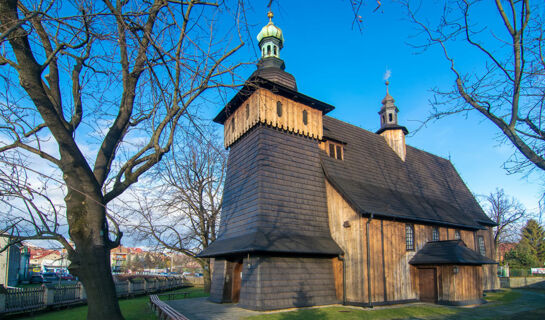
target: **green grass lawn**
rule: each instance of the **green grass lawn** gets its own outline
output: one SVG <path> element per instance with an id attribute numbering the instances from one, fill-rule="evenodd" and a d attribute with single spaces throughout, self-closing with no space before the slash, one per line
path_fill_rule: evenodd
<path id="1" fill-rule="evenodd" d="M 521 291 L 506 289 L 492 293 L 487 293 L 486 300 L 490 303 L 474 308 L 462 308 L 427 304 L 408 306 L 395 306 L 384 308 L 369 309 L 365 308 L 330 307 L 306 309 L 289 312 L 274 313 L 249 317 L 244 319 L 253 320 L 308 320 L 312 319 L 337 320 L 353 320 L 357 319 L 372 320 L 413 319 L 463 319 L 467 318 L 476 319 L 496 319 L 496 315 L 492 313 L 494 309 L 514 303 L 522 296 Z M 519 314 L 514 314 L 503 317 L 501 319 L 519 320 L 522 319 L 545 319 L 545 308 L 541 308 L 533 311 L 529 311 Z"/>
<path id="2" fill-rule="evenodd" d="M 453 315 L 457 313 L 456 309 L 446 307 L 430 305 L 425 305 L 421 306 L 397 307 L 370 310 L 370 309 L 349 308 L 345 307 L 331 307 L 308 309 L 283 313 L 275 313 L 264 315 L 253 316 L 244 319 L 253 320 L 257 319 L 270 320 L 309 320 L 313 319 L 336 320 L 349 320 L 362 319 L 366 320 L 395 319 L 412 319 L 416 318 L 423 319 L 433 316 L 446 316 Z"/>
<path id="3" fill-rule="evenodd" d="M 198 287 L 193 287 L 189 288 L 185 288 L 167 292 L 160 294 L 159 295 L 160 300 L 165 301 L 167 301 L 169 298 L 173 300 L 183 299 L 185 297 L 181 294 L 177 295 L 176 293 L 189 292 L 189 296 L 186 298 L 191 298 L 208 297 L 209 295 L 204 292 L 202 288 Z M 166 296 L 165 294 L 175 294 L 171 296 Z"/>
<path id="4" fill-rule="evenodd" d="M 122 313 L 126 320 L 157 320 L 156 316 L 149 306 L 149 296 L 141 296 L 136 298 L 126 299 L 119 299 L 119 302 Z M 77 320 L 86 319 L 87 309 L 86 305 L 67 309 L 42 313 L 35 316 L 26 317 L 25 319 L 40 320 Z M 202 288 L 185 288 L 167 292 L 161 293 L 160 294 L 180 292 L 190 292 L 190 297 L 199 297 L 206 296 Z"/>
<path id="5" fill-rule="evenodd" d="M 496 309 L 511 309 L 526 302 L 531 296 L 519 290 L 506 289 L 493 293 L 487 293 L 486 300 L 490 303 L 474 308 L 462 308 L 425 304 L 406 306 L 396 306 L 371 309 L 365 308 L 329 307 L 297 310 L 289 312 L 273 313 L 245 318 L 256 320 L 299 320 L 316 319 L 353 320 L 358 319 L 381 320 L 404 319 L 456 319 L 460 318 L 469 319 L 498 319 L 509 320 L 532 319 L 538 320 L 545 319 L 545 310 L 542 303 L 542 296 L 534 296 L 534 300 L 539 299 L 531 303 L 540 305 L 535 310 L 498 315 Z M 143 296 L 136 298 L 119 300 L 122 313 L 127 320 L 153 320 L 158 319 L 150 309 L 148 296 Z M 73 320 L 86 318 L 87 305 L 74 308 L 44 313 L 25 319 L 48 320 Z M 190 292 L 189 298 L 194 298 L 207 296 L 202 289 L 191 287 L 163 293 L 173 293 Z M 174 295 L 172 299 L 181 299 L 182 295 Z M 160 296 L 161 300 L 166 300 L 169 296 Z M 537 291 L 542 293 L 545 291 Z"/>
<path id="6" fill-rule="evenodd" d="M 517 299 L 521 296 L 521 292 L 508 289 L 503 289 L 505 290 L 499 290 L 496 292 L 490 292 L 486 293 L 485 300 L 491 304 L 484 306 L 489 306 L 493 307 L 494 306 L 498 303 L 505 304 L 505 303 L 509 303 Z"/>

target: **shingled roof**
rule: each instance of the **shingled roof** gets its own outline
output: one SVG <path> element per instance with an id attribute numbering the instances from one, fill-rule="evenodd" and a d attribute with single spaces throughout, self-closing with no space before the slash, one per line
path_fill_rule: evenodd
<path id="1" fill-rule="evenodd" d="M 496 224 L 486 216 L 456 171 L 450 161 L 407 145 L 406 160 L 402 161 L 390 147 L 382 136 L 330 117 L 323 116 L 324 138 L 344 142 L 343 160 L 332 159 L 325 152 L 321 152 L 322 166 L 327 179 L 333 186 L 358 213 L 368 216 L 372 214 L 376 217 L 473 229 L 482 229 L 486 226 L 492 226 Z"/>
<path id="2" fill-rule="evenodd" d="M 337 255 L 342 253 L 342 251 L 331 238 L 329 235 L 321 237 L 314 236 L 314 237 L 299 235 L 289 232 L 269 232 L 262 230 L 220 241 L 213 242 L 206 250 L 199 254 L 199 257 L 215 257 L 237 253 L 251 253 L 264 252 L 287 253 L 312 254 L 317 254 L 317 248 L 319 248 L 319 254 L 326 255 Z"/>
<path id="3" fill-rule="evenodd" d="M 471 265 L 496 264 L 496 262 L 468 248 L 462 240 L 449 240 L 445 241 L 441 241 L 429 242 L 420 250 L 416 254 L 409 262 L 412 265 L 435 265 L 448 264 Z"/>

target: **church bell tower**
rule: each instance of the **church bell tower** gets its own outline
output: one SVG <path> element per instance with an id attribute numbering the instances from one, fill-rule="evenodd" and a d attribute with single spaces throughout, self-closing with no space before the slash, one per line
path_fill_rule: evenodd
<path id="1" fill-rule="evenodd" d="M 294 76 L 284 71 L 286 65 L 279 55 L 284 45 L 283 32 L 272 22 L 273 14 L 268 12 L 269 21 L 258 34 L 259 48 L 262 55 L 256 70 L 249 78 L 243 87 L 213 120 L 224 126 L 224 144 L 229 151 L 219 232 L 216 239 L 199 256 L 205 258 L 215 258 L 210 297 L 213 302 L 238 302 L 241 307 L 257 310 L 265 310 L 336 303 L 335 284 L 331 259 L 342 252 L 330 236 L 324 175 L 321 165 L 319 144 L 323 137 L 323 116 L 334 107 L 298 92 Z M 315 281 L 304 281 L 309 275 L 310 270 Z"/>

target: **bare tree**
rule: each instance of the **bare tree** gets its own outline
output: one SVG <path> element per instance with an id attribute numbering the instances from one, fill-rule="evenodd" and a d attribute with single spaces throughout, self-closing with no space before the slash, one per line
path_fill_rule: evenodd
<path id="1" fill-rule="evenodd" d="M 516 223 L 526 216 L 526 210 L 520 202 L 514 198 L 506 195 L 503 189 L 496 189 L 496 191 L 486 196 L 484 206 L 487 214 L 497 225 L 494 229 L 494 240 L 495 248 L 497 249 L 500 242 L 512 241 L 518 236 L 519 228 Z"/>
<path id="2" fill-rule="evenodd" d="M 2 228 L 0 234 L 8 236 L 10 240 L 8 245 L 25 240 L 41 239 L 58 241 L 63 245 L 69 246 L 65 237 L 66 231 L 66 218 L 62 209 L 54 201 L 49 193 L 56 183 L 49 178 L 41 178 L 35 187 L 32 176 L 27 169 L 27 164 L 20 158 L 7 158 L 0 153 L 0 204 L 5 211 L 0 217 Z M 4 246 L 1 251 L 8 249 Z"/>
<path id="3" fill-rule="evenodd" d="M 141 198 L 136 211 L 140 216 L 134 226 L 140 239 L 148 239 L 151 243 L 168 250 L 182 253 L 195 259 L 203 267 L 204 288 L 207 293 L 210 289 L 210 258 L 197 258 L 198 253 L 209 246 L 215 239 L 219 220 L 222 201 L 223 182 L 226 171 L 227 154 L 217 138 L 208 130 L 204 135 L 197 132 L 185 133 L 184 144 L 175 144 L 172 154 L 157 168 L 159 180 L 157 185 L 162 186 L 156 194 Z"/>
<path id="4" fill-rule="evenodd" d="M 206 91 L 206 99 L 214 98 L 212 89 L 233 86 L 234 71 L 241 64 L 228 64 L 229 58 L 244 44 L 238 30 L 244 11 L 241 2 L 230 4 L 190 0 L 114 1 L 66 1 L 48 0 L 34 1 L 2 0 L 0 4 L 0 95 L 0 153 L 32 163 L 24 169 L 42 175 L 51 168 L 55 172 L 49 176 L 60 181 L 65 193 L 63 207 L 56 210 L 66 216 L 70 238 L 75 245 L 70 245 L 59 229 L 51 228 L 28 215 L 23 219 L 14 219 L 9 226 L 19 241 L 40 236 L 52 237 L 61 242 L 67 250 L 71 263 L 69 268 L 84 284 L 87 294 L 89 319 L 122 319 L 111 274 L 109 250 L 119 245 L 122 235 L 107 206 L 141 178 L 169 152 L 175 138 L 175 129 Z M 34 197 L 42 192 L 42 188 L 21 189 L 15 186 L 9 196 L 19 197 L 23 204 L 30 206 Z M 13 180 L 14 167 L 22 163 L 11 163 L 2 168 L 3 172 Z M 34 217 L 45 217 L 34 208 Z"/>
<path id="5" fill-rule="evenodd" d="M 473 0 L 444 1 L 442 14 L 433 21 L 434 17 L 420 15 L 420 11 L 409 1 L 404 2 L 408 10 L 410 19 L 418 26 L 426 40 L 424 44 L 416 47 L 426 49 L 431 46 L 438 46 L 449 64 L 450 70 L 454 76 L 453 89 L 447 90 L 439 88 L 434 89 L 435 97 L 431 103 L 434 109 L 427 121 L 443 118 L 458 113 L 477 112 L 499 129 L 500 141 L 511 144 L 516 150 L 512 157 L 505 162 L 505 168 L 510 172 L 518 172 L 536 169 L 545 170 L 545 60 L 544 55 L 545 35 L 543 10 L 544 6 L 543 1 L 504 1 L 496 0 L 493 8 L 489 1 Z M 472 61 L 479 58 L 480 66 L 469 70 L 463 70 L 463 63 L 468 61 L 467 52 L 477 52 L 477 56 L 471 55 Z"/>

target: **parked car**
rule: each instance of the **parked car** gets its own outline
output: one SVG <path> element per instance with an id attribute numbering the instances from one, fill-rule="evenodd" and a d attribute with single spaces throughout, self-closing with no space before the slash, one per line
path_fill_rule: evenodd
<path id="1" fill-rule="evenodd" d="M 63 274 L 60 276 L 61 280 L 66 280 L 71 281 L 75 280 L 75 277 L 73 275 L 69 274 Z"/>
<path id="2" fill-rule="evenodd" d="M 43 276 L 40 274 L 32 274 L 30 278 L 29 283 L 33 284 L 34 283 L 43 283 L 44 281 Z"/>
<path id="3" fill-rule="evenodd" d="M 59 281 L 59 277 L 56 273 L 52 272 L 45 272 L 47 273 L 43 273 L 42 275 L 44 282 L 52 282 Z"/>

